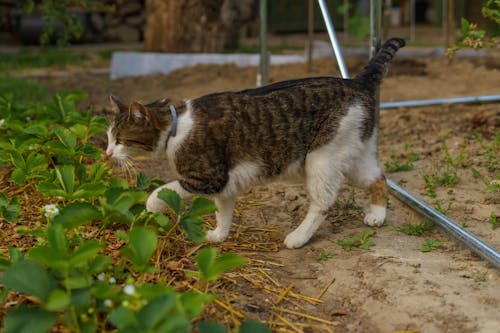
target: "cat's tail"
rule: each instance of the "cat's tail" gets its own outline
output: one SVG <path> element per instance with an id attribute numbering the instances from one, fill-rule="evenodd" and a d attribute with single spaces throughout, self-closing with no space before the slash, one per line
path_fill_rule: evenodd
<path id="1" fill-rule="evenodd" d="M 399 48 L 405 46 L 405 40 L 398 38 L 391 38 L 384 43 L 378 52 L 370 61 L 363 71 L 356 76 L 355 79 L 363 81 L 366 84 L 377 86 L 380 85 L 381 82 L 388 70 L 388 64 L 392 59 Z"/>

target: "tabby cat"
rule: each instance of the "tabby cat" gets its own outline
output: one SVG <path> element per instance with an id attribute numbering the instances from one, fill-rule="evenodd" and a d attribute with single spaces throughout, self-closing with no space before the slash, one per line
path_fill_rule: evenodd
<path id="1" fill-rule="evenodd" d="M 343 79 L 331 77 L 316 77 L 284 81 L 258 88 L 234 92 L 216 93 L 185 101 L 175 107 L 166 99 L 147 104 L 132 102 L 128 107 L 115 97 L 111 98 L 116 115 L 107 132 L 108 140 L 107 155 L 123 163 L 128 163 L 139 155 L 165 158 L 177 179 L 156 189 L 148 198 L 146 205 L 148 211 L 163 211 L 167 205 L 156 196 L 164 187 L 175 191 L 185 198 L 195 194 L 211 196 L 219 209 L 216 215 L 217 227 L 207 233 L 207 240 L 213 242 L 224 241 L 229 232 L 237 194 L 250 185 L 274 180 L 299 179 L 304 180 L 311 204 L 302 223 L 284 239 L 287 248 L 299 248 L 307 242 L 323 221 L 344 179 L 356 186 L 367 189 L 371 195 L 371 202 L 364 219 L 367 225 L 380 227 L 386 216 L 387 191 L 385 179 L 377 160 L 377 91 L 387 70 L 388 63 L 405 41 L 394 37 L 386 42 L 361 73 L 353 79 Z"/>

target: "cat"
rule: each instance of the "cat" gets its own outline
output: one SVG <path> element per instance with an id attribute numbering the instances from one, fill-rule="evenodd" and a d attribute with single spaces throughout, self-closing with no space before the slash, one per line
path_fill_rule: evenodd
<path id="1" fill-rule="evenodd" d="M 194 194 L 212 197 L 218 208 L 216 215 L 217 227 L 207 232 L 206 240 L 212 242 L 224 242 L 229 232 L 237 194 L 248 186 L 269 181 L 291 178 L 304 180 L 310 202 L 307 214 L 299 226 L 285 237 L 284 244 L 289 248 L 299 248 L 308 242 L 325 218 L 329 208 L 335 201 L 339 188 L 345 179 L 355 186 L 367 189 L 371 195 L 370 205 L 364 217 L 364 223 L 371 226 L 381 226 L 386 218 L 387 188 L 385 178 L 377 159 L 377 92 L 391 60 L 398 49 L 405 45 L 404 39 L 395 38 L 387 40 L 362 72 L 352 79 L 329 77 L 314 77 L 279 82 L 258 88 L 232 92 L 216 93 L 185 101 L 174 107 L 167 98 L 148 104 L 133 102 L 127 106 L 116 97 L 110 96 L 116 114 L 107 131 L 108 140 L 107 155 L 122 163 L 128 163 L 135 157 L 142 155 L 165 158 L 177 179 L 154 190 L 146 201 L 146 210 L 156 212 L 166 210 L 166 204 L 157 197 L 158 192 L 166 188 L 176 191 L 184 199 Z"/>

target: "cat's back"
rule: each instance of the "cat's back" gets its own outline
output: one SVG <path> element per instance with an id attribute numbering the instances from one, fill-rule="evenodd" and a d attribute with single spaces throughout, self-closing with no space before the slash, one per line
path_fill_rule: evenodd
<path id="1" fill-rule="evenodd" d="M 355 81 L 332 77 L 313 77 L 278 82 L 257 88 L 209 94 L 192 100 L 192 106 L 201 117 L 209 119 L 215 119 L 227 116 L 251 116 L 251 114 L 270 113 L 279 114 L 284 113 L 293 115 L 297 117 L 317 113 L 323 111 L 334 112 L 356 99 L 364 99 L 362 88 Z"/>

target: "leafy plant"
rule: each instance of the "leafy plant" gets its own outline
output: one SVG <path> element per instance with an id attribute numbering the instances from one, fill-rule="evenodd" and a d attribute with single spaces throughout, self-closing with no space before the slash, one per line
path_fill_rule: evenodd
<path id="1" fill-rule="evenodd" d="M 15 307 L 9 309 L 3 320 L 3 332 L 46 332 L 56 325 L 64 330 L 76 332 L 95 332 L 107 328 L 121 332 L 159 332 L 176 333 L 191 332 L 206 304 L 213 300 L 214 296 L 198 291 L 177 292 L 163 282 L 146 283 L 146 274 L 157 273 L 158 269 L 152 259 L 157 250 L 158 236 L 168 237 L 173 226 L 179 226 L 189 238 L 198 243 L 205 238 L 203 215 L 214 212 L 216 208 L 213 202 L 204 198 L 195 198 L 188 209 L 177 193 L 167 190 L 160 191 L 160 196 L 168 205 L 167 215 L 147 212 L 144 206 L 148 189 L 158 186 L 159 182 L 142 174 L 138 175 L 135 187 L 131 187 L 125 179 L 113 177 L 107 165 L 95 161 L 100 157 L 100 150 L 89 143 L 92 136 L 103 131 L 107 122 L 102 119 L 76 110 L 75 102 L 86 95 L 77 93 L 57 94 L 49 106 L 21 106 L 10 97 L 0 96 L 0 125 L 5 134 L 0 137 L 0 163 L 10 169 L 12 180 L 19 184 L 27 184 L 26 189 L 54 198 L 55 202 L 38 208 L 44 213 L 34 230 L 22 225 L 25 235 L 36 236 L 36 243 L 28 250 L 9 248 L 9 258 L 0 258 L 0 301 L 4 303 L 10 290 L 23 295 Z M 204 248 L 195 256 L 200 271 L 192 274 L 201 284 L 216 280 L 227 270 L 238 268 L 245 263 L 245 258 L 228 253 L 217 255 L 216 249 Z M 9 198 L 0 192 L 0 212 L 6 221 L 19 219 L 20 206 L 18 197 Z M 120 227 L 115 233 L 124 241 L 119 251 L 111 255 L 104 254 L 103 229 L 111 226 Z M 261 324 L 251 322 L 242 324 L 239 332 L 267 332 Z"/>
<path id="2" fill-rule="evenodd" d="M 375 245 L 373 240 L 373 236 L 377 233 L 375 231 L 369 230 L 365 230 L 358 234 L 352 236 L 352 235 L 345 236 L 343 240 L 338 240 L 338 244 L 343 247 L 344 250 L 349 251 L 353 249 L 360 249 L 367 250 L 371 247 Z"/>
<path id="3" fill-rule="evenodd" d="M 322 250 L 320 254 L 316 256 L 316 260 L 321 261 L 326 261 L 331 259 L 332 257 L 332 251 Z"/>
<path id="4" fill-rule="evenodd" d="M 242 257 L 235 254 L 229 253 L 225 253 L 217 257 L 217 251 L 213 248 L 204 248 L 197 254 L 196 261 L 198 266 L 200 270 L 200 277 L 207 281 L 213 281 L 218 279 L 221 274 L 229 270 L 237 268 L 245 264 L 246 260 Z"/>
<path id="5" fill-rule="evenodd" d="M 201 243 L 205 238 L 205 224 L 201 216 L 202 215 L 215 212 L 217 208 L 213 202 L 203 197 L 195 197 L 189 210 L 186 210 L 184 202 L 176 192 L 169 189 L 163 189 L 158 194 L 158 198 L 166 202 L 170 209 L 169 213 L 175 221 L 176 224 L 181 226 L 187 237 L 196 243 Z"/>
<path id="6" fill-rule="evenodd" d="M 416 224 L 406 223 L 401 226 L 395 228 L 396 231 L 401 232 L 407 235 L 418 236 L 420 236 L 429 231 L 435 228 L 435 224 L 426 220 L 426 221 L 421 222 Z"/>
<path id="7" fill-rule="evenodd" d="M 429 252 L 436 249 L 441 247 L 445 245 L 444 244 L 438 241 L 431 239 L 426 239 L 421 245 L 421 249 L 420 247 L 421 252 Z"/>
<path id="8" fill-rule="evenodd" d="M 496 229 L 496 228 L 500 227 L 500 219 L 493 211 L 490 215 L 489 221 L 492 227 L 492 229 Z"/>
<path id="9" fill-rule="evenodd" d="M 385 162 L 384 165 L 386 171 L 389 172 L 410 171 L 414 168 L 413 162 L 418 161 L 420 157 L 416 154 L 410 154 L 407 160 L 402 162 L 399 160 L 395 154 L 391 154 L 390 159 L 390 160 Z"/>
<path id="10" fill-rule="evenodd" d="M 490 33 L 488 34 L 487 30 L 479 28 L 478 25 L 463 18 L 461 20 L 461 35 L 460 40 L 446 51 L 447 55 L 451 57 L 460 49 L 466 47 L 474 49 L 481 49 L 485 47 L 492 47 L 498 44 L 498 43 L 495 39 L 498 35 L 500 31 L 498 27 L 500 24 L 500 0 L 484 0 L 482 7 L 482 15 L 493 22 L 493 29 L 490 29 Z"/>
<path id="11" fill-rule="evenodd" d="M 0 215 L 7 221 L 15 221 L 17 220 L 19 216 L 20 204 L 19 199 L 17 196 L 13 197 L 9 200 L 9 198 L 4 193 L 0 192 Z"/>

